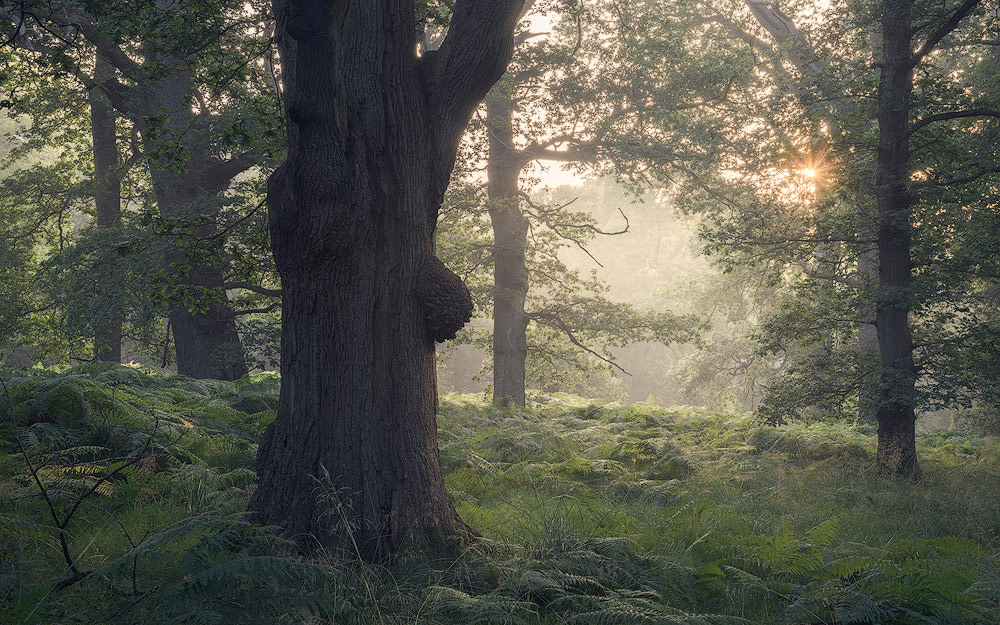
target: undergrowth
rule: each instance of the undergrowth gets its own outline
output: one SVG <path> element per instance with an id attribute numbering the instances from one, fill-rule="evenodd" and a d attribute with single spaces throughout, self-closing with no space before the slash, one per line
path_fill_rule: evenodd
<path id="1" fill-rule="evenodd" d="M 918 435 L 924 479 L 916 484 L 887 481 L 872 473 L 874 433 L 871 426 L 821 422 L 766 428 L 745 416 L 716 414 L 702 409 L 595 403 L 569 396 L 542 397 L 530 410 L 493 407 L 474 396 L 447 396 L 442 402 L 438 431 L 447 486 L 460 515 L 486 537 L 456 558 L 413 553 L 391 566 L 300 557 L 269 528 L 254 526 L 243 513 L 254 486 L 255 443 L 276 412 L 278 378 L 266 373 L 231 383 L 193 380 L 148 369 L 89 364 L 59 373 L 42 370 L 2 372 L 7 396 L 0 400 L 0 623 L 301 623 L 694 624 L 994 624 L 1000 621 L 1000 509 L 1000 442 L 949 430 Z"/>

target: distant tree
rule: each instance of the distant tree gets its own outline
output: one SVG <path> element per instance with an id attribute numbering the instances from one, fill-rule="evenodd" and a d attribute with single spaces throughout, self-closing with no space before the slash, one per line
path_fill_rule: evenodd
<path id="1" fill-rule="evenodd" d="M 654 296 L 655 281 L 641 302 L 611 295 L 617 285 L 611 276 L 598 277 L 598 272 L 606 273 L 607 260 L 627 246 L 645 263 L 652 249 L 634 247 L 651 233 L 630 228 L 618 236 L 601 236 L 624 223 L 620 207 L 627 207 L 630 224 L 637 209 L 648 215 L 656 212 L 657 205 L 640 206 L 633 194 L 609 177 L 586 182 L 583 186 L 536 193 L 519 192 L 518 211 L 530 226 L 522 242 L 523 267 L 529 279 L 523 305 L 517 308 L 527 324 L 519 336 L 524 345 L 524 357 L 498 360 L 493 350 L 499 340 L 495 335 L 499 323 L 494 302 L 503 295 L 494 279 L 499 261 L 494 223 L 489 216 L 495 209 L 481 184 L 453 182 L 442 210 L 437 239 L 439 255 L 468 284 L 479 317 L 494 318 L 494 329 L 474 326 L 462 331 L 458 340 L 495 357 L 483 367 L 494 372 L 494 402 L 517 405 L 512 396 L 497 393 L 495 382 L 505 377 L 499 369 L 501 362 L 507 362 L 507 378 L 521 379 L 519 400 L 524 401 L 524 387 L 549 392 L 558 390 L 610 397 L 621 393 L 631 379 L 644 377 L 643 366 L 630 367 L 619 357 L 624 347 L 648 341 L 664 345 L 692 340 L 705 327 L 703 314 L 676 314 Z M 658 220 L 654 217 L 643 222 L 647 228 Z M 635 277 L 634 268 L 630 269 L 626 279 Z"/>
<path id="2" fill-rule="evenodd" d="M 878 107 L 879 136 L 877 188 L 878 210 L 879 296 L 877 301 L 876 320 L 882 365 L 880 384 L 881 400 L 877 416 L 879 427 L 878 464 L 883 471 L 896 475 L 919 475 L 915 445 L 915 413 L 918 370 L 913 358 L 913 341 L 909 317 L 915 294 L 912 284 L 913 258 L 911 247 L 914 228 L 914 194 L 911 137 L 928 125 L 966 118 L 1000 118 L 1000 110 L 967 109 L 925 114 L 919 119 L 912 119 L 912 111 L 923 103 L 914 97 L 915 71 L 966 19 L 979 5 L 978 0 L 970 0 L 945 8 L 922 9 L 912 0 L 885 0 L 882 4 L 882 55 Z M 915 19 L 924 24 L 919 30 L 913 27 Z M 990 170 L 1000 171 L 995 162 Z M 973 170 L 972 177 L 983 175 Z M 918 37 L 918 30 L 928 34 Z"/>
<path id="3" fill-rule="evenodd" d="M 114 228 L 121 224 L 121 167 L 117 142 L 116 112 L 100 89 L 92 89 L 89 94 L 90 115 L 93 141 L 95 224 L 98 228 Z M 122 320 L 120 310 L 111 310 L 107 321 L 96 328 L 94 340 L 94 356 L 97 361 L 122 362 Z M 113 67 L 99 55 L 95 56 L 94 83 L 102 82 L 113 76 Z"/>
<path id="4" fill-rule="evenodd" d="M 604 297 L 605 285 L 569 272 L 554 253 L 562 241 L 581 248 L 595 235 L 620 234 L 628 229 L 627 217 L 610 229 L 597 226 L 588 215 L 562 205 L 533 201 L 527 190 L 537 163 L 559 163 L 580 172 L 611 173 L 623 178 L 636 176 L 642 169 L 676 160 L 684 150 L 664 146 L 644 131 L 646 122 L 724 98 L 727 85 L 737 71 L 715 56 L 712 64 L 696 62 L 695 48 L 680 35 L 690 14 L 680 3 L 665 0 L 653 2 L 625 1 L 614 8 L 577 2 L 539 3 L 538 8 L 549 16 L 552 33 L 526 33 L 518 39 L 511 70 L 487 96 L 480 132 L 470 136 L 479 148 L 472 158 L 486 152 L 487 181 L 481 202 L 486 208 L 493 234 L 490 260 L 481 267 L 493 269 L 491 300 L 480 307 L 494 320 L 491 347 L 494 400 L 503 404 L 524 405 L 528 353 L 551 367 L 593 359 L 615 365 L 608 347 L 646 340 L 668 342 L 690 339 L 696 324 L 665 312 L 642 311 Z M 653 25 L 646 31 L 633 27 L 641 23 Z M 698 52 L 712 57 L 715 47 Z"/>
<path id="5" fill-rule="evenodd" d="M 247 372 L 246 358 L 237 332 L 236 319 L 240 312 L 230 304 L 226 291 L 231 288 L 256 289 L 250 281 L 234 278 L 220 260 L 219 250 L 226 234 L 220 231 L 220 211 L 229 200 L 223 195 L 238 175 L 266 163 L 274 148 L 266 142 L 279 136 L 272 121 L 277 119 L 272 76 L 264 76 L 258 59 L 270 52 L 264 5 L 234 8 L 218 2 L 191 0 L 187 2 L 128 6 L 117 3 L 14 3 L 0 4 L 0 13 L 13 28 L 24 32 L 14 37 L 38 65 L 38 72 L 76 80 L 78 87 L 108 102 L 135 130 L 134 148 L 139 149 L 159 211 L 158 217 L 172 242 L 163 252 L 163 290 L 180 373 L 197 377 L 235 378 Z M 98 76 L 88 69 L 94 53 L 107 68 Z"/>
<path id="6" fill-rule="evenodd" d="M 267 428 L 258 452 L 259 486 L 249 506 L 263 523 L 282 526 L 304 549 L 323 548 L 388 558 L 412 541 L 439 545 L 474 533 L 458 517 L 445 491 L 437 446 L 434 343 L 452 338 L 472 314 L 468 289 L 434 255 L 434 229 L 462 134 L 476 107 L 508 64 L 523 0 L 458 0 L 441 47 L 418 55 L 417 19 L 413 2 L 383 0 L 374 6 L 349 1 L 281 0 L 275 6 L 288 124 L 288 157 L 271 177 L 268 192 L 273 250 L 282 281 L 282 385 L 277 419 Z"/>
<path id="7" fill-rule="evenodd" d="M 957 240 L 968 242 L 966 216 L 978 215 L 989 205 L 967 185 L 996 173 L 995 129 L 983 120 L 996 119 L 995 99 L 969 78 L 987 55 L 996 17 L 977 13 L 975 1 L 928 6 L 909 3 L 835 2 L 823 9 L 825 19 L 807 21 L 816 45 L 777 4 L 748 2 L 742 14 L 715 13 L 708 20 L 729 30 L 731 36 L 766 54 L 772 69 L 760 71 L 769 82 L 739 94 L 752 105 L 746 108 L 721 107 L 732 123 L 726 132 L 735 138 L 718 151 L 719 171 L 689 178 L 686 204 L 710 218 L 709 247 L 734 264 L 754 263 L 797 295 L 765 322 L 761 348 L 781 364 L 785 375 L 774 376 L 762 410 L 775 420 L 797 415 L 808 405 L 837 410 L 856 397 L 864 403 L 869 372 L 878 371 L 879 469 L 893 475 L 907 475 L 917 471 L 913 434 L 916 408 L 960 401 L 972 378 L 961 381 L 951 373 L 970 294 L 953 271 Z M 862 335 L 873 311 L 881 364 L 873 370 Z M 749 24 L 748 15 L 777 43 L 776 49 L 757 37 Z M 793 3 L 802 16 L 817 8 L 809 3 Z M 803 186 L 807 169 L 817 182 Z"/>

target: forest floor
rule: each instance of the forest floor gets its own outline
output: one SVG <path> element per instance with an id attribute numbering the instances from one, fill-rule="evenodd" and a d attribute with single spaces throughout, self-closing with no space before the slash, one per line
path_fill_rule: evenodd
<path id="1" fill-rule="evenodd" d="M 279 379 L 264 373 L 232 383 L 195 380 L 144 369 L 112 365 L 85 365 L 58 373 L 46 370 L 0 372 L 0 597 L 0 623 L 270 623 L 485 624 L 823 623 L 992 624 L 1000 622 L 1000 439 L 943 430 L 917 435 L 923 478 L 916 482 L 895 482 L 874 475 L 874 426 L 822 421 L 768 427 L 745 415 L 721 414 L 698 408 L 608 404 L 565 395 L 540 396 L 530 409 L 497 409 L 478 396 L 445 396 L 439 418 L 439 437 L 448 490 L 461 516 L 484 535 L 484 540 L 447 556 L 410 555 L 388 567 L 368 563 L 299 558 L 265 529 L 248 524 L 244 513 L 254 482 L 255 442 L 275 414 Z"/>

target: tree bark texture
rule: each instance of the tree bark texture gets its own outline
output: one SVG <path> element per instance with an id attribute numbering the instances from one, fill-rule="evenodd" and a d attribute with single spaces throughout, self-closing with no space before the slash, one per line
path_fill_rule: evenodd
<path id="1" fill-rule="evenodd" d="M 116 114 L 110 102 L 100 88 L 92 88 L 88 95 L 92 129 L 95 193 L 96 227 L 101 228 L 115 228 L 121 223 L 121 174 L 117 148 L 116 127 Z M 120 311 L 112 311 L 110 320 L 96 328 L 94 337 L 95 359 L 101 362 L 122 362 L 122 320 Z M 113 74 L 113 67 L 98 54 L 95 63 L 95 81 L 99 84 Z"/>
<path id="2" fill-rule="evenodd" d="M 879 287 L 876 309 L 876 327 L 881 358 L 880 401 L 877 413 L 878 431 L 877 465 L 880 471 L 897 476 L 908 476 L 919 473 L 915 445 L 915 387 L 917 372 L 913 358 L 912 338 L 908 318 L 911 305 L 911 198 L 908 186 L 908 166 L 909 152 L 907 136 L 913 81 L 913 59 L 911 49 L 911 26 L 912 0 L 886 0 L 883 4 L 882 28 L 883 45 L 878 108 L 879 143 L 877 179 Z"/>
<path id="3" fill-rule="evenodd" d="M 301 547 L 389 559 L 411 541 L 437 546 L 474 534 L 458 517 L 445 491 L 436 437 L 437 402 L 434 345 L 453 336 L 471 316 L 472 302 L 466 287 L 434 255 L 433 238 L 437 214 L 454 162 L 460 137 L 473 111 L 510 60 L 514 26 L 522 0 L 461 0 L 456 3 L 450 30 L 439 50 L 416 56 L 413 2 L 384 0 L 366 3 L 313 0 L 276 0 L 274 5 L 288 122 L 288 156 L 269 181 L 268 200 L 274 256 L 282 279 L 283 311 L 280 403 L 277 418 L 266 430 L 258 451 L 259 486 L 249 506 L 263 523 L 280 525 Z"/>
<path id="4" fill-rule="evenodd" d="M 232 176 L 216 176 L 206 137 L 200 136 L 197 119 L 188 100 L 192 89 L 191 70 L 178 61 L 176 69 L 149 86 L 143 107 L 148 119 L 165 119 L 161 128 L 150 128 L 147 122 L 143 128 L 144 148 L 148 156 L 151 178 L 161 214 L 168 222 L 199 223 L 192 235 L 178 237 L 167 254 L 168 271 L 181 271 L 179 286 L 208 296 L 198 298 L 199 307 L 192 302 L 177 302 L 171 305 L 169 319 L 174 335 L 178 372 L 189 377 L 234 380 L 248 373 L 245 356 L 223 284 L 226 280 L 221 266 L 185 259 L 185 247 L 196 248 L 207 243 L 216 230 L 211 216 L 217 213 L 216 196 L 226 188 Z M 199 212 L 210 216 L 195 219 Z M 178 151 L 182 162 L 176 161 Z"/>
<path id="5" fill-rule="evenodd" d="M 493 251 L 494 271 L 493 302 L 494 306 L 493 359 L 493 401 L 502 405 L 525 406 L 525 372 L 527 352 L 526 330 L 529 320 L 524 309 L 529 285 L 529 278 L 525 263 L 525 252 L 527 244 L 528 222 L 521 210 L 518 181 L 523 162 L 514 146 L 513 125 L 514 101 L 507 85 L 498 85 L 487 98 L 487 123 L 489 131 L 488 182 L 489 211 L 494 237 Z"/>

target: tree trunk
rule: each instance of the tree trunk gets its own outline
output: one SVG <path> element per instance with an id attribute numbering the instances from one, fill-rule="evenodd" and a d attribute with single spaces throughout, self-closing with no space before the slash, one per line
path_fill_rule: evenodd
<path id="1" fill-rule="evenodd" d="M 880 377 L 881 399 L 877 413 L 878 429 L 877 465 L 880 471 L 895 476 L 919 475 L 915 445 L 915 385 L 917 374 L 913 358 L 912 340 L 908 317 L 911 306 L 911 198 L 909 193 L 907 166 L 909 155 L 907 135 L 911 94 L 913 86 L 913 66 L 911 48 L 911 23 L 912 0 L 886 0 L 883 4 L 883 46 L 878 107 L 879 141 L 877 180 L 879 291 L 876 307 L 876 322 L 882 369 Z"/>
<path id="2" fill-rule="evenodd" d="M 652 351 L 654 344 L 649 341 L 633 344 L 630 349 L 632 364 L 627 364 L 622 366 L 635 373 L 625 381 L 629 386 L 629 402 L 644 402 L 651 395 L 655 396 L 651 387 L 650 363 Z"/>
<path id="3" fill-rule="evenodd" d="M 207 302 L 207 309 L 192 313 L 184 303 L 173 305 L 170 314 L 170 320 L 176 352 L 178 373 L 193 378 L 229 380 L 236 380 L 248 373 L 246 359 L 232 312 L 229 310 L 223 285 L 223 273 L 219 267 L 212 265 L 200 265 L 192 268 L 185 277 L 185 286 L 202 287 L 220 295 Z"/>
<path id="4" fill-rule="evenodd" d="M 509 85 L 498 85 L 487 98 L 487 125 L 489 130 L 488 185 L 489 210 L 494 237 L 493 255 L 494 265 L 493 399 L 501 405 L 525 406 L 525 366 L 527 354 L 526 330 L 529 321 L 524 308 L 529 285 L 529 279 L 525 263 L 525 251 L 527 243 L 528 221 L 521 212 L 518 181 L 522 163 L 513 143 L 513 103 Z"/>
<path id="5" fill-rule="evenodd" d="M 860 378 L 858 394 L 858 419 L 862 421 L 875 422 L 880 398 L 877 369 L 879 361 L 879 345 L 875 320 L 876 310 L 874 300 L 863 295 L 859 303 L 860 322 L 858 328 L 858 354 L 862 373 L 870 372 Z M 874 291 L 873 287 L 878 283 L 878 264 L 877 251 L 873 245 L 858 256 L 858 278 L 864 295 Z M 862 239 L 870 235 L 867 228 L 861 232 Z"/>
<path id="6" fill-rule="evenodd" d="M 281 384 L 278 416 L 265 433 L 258 451 L 259 486 L 249 506 L 262 523 L 280 525 L 304 550 L 322 549 L 370 558 L 389 558 L 410 541 L 437 546 L 474 534 L 457 515 L 445 491 L 436 438 L 436 391 L 434 343 L 452 337 L 471 316 L 472 301 L 462 282 L 434 256 L 433 237 L 437 214 L 465 125 L 510 58 L 514 23 L 522 0 L 459 0 L 449 32 L 440 49 L 417 58 L 412 4 L 390 0 L 364 4 L 323 0 L 276 0 L 275 11 L 288 117 L 288 157 L 269 180 L 268 196 L 273 250 L 283 286 Z"/>
<path id="7" fill-rule="evenodd" d="M 109 101 L 99 88 L 93 88 L 88 94 L 92 127 L 95 193 L 96 227 L 101 228 L 115 228 L 121 224 L 121 173 L 118 158 L 116 131 L 116 115 Z M 110 312 L 108 321 L 96 328 L 94 340 L 95 360 L 102 362 L 122 362 L 122 318 L 119 310 Z M 95 80 L 99 85 L 113 76 L 113 67 L 98 54 L 95 63 Z"/>
<path id="8" fill-rule="evenodd" d="M 178 286 L 197 297 L 172 303 L 169 314 L 176 350 L 178 372 L 189 377 L 234 380 L 248 373 L 245 355 L 223 285 L 225 281 L 222 267 L 196 258 L 185 258 L 185 246 L 197 252 L 215 232 L 214 216 L 218 210 L 214 197 L 226 188 L 229 178 L 213 179 L 210 175 L 212 161 L 205 152 L 208 148 L 199 136 L 198 122 L 188 101 L 192 88 L 190 69 L 178 68 L 151 88 L 145 107 L 148 119 L 164 117 L 163 128 L 143 128 L 144 147 L 149 156 L 150 174 L 161 215 L 167 220 L 190 226 L 197 223 L 194 238 L 180 237 L 167 254 L 168 271 L 182 272 Z"/>

